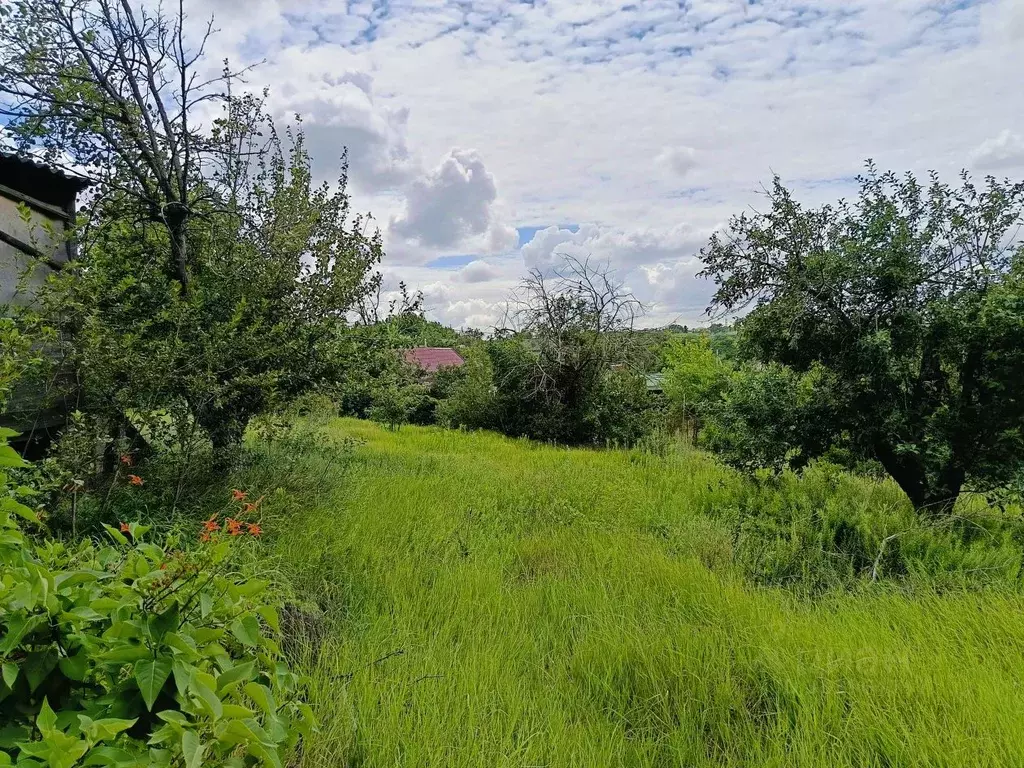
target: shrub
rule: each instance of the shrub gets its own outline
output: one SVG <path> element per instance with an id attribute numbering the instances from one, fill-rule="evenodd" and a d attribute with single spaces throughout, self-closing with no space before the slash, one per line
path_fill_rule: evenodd
<path id="1" fill-rule="evenodd" d="M 271 633 L 278 629 L 275 609 L 263 601 L 267 584 L 241 578 L 230 570 L 227 559 L 234 533 L 259 533 L 259 528 L 230 519 L 223 532 L 217 520 L 207 521 L 203 547 L 183 550 L 174 536 L 156 544 L 143 541 L 148 528 L 134 523 L 109 528 L 110 545 L 87 541 L 74 545 L 52 540 L 36 543 L 24 533 L 20 519 L 37 522 L 37 513 L 25 504 L 29 490 L 14 487 L 0 474 L 0 649 L 0 717 L 6 725 L 0 733 L 0 765 L 68 767 L 79 765 L 135 766 L 266 765 L 281 768 L 288 753 L 313 726 L 311 709 L 294 698 L 299 680 L 284 664 Z M 0 466 L 17 466 L 21 461 L 4 443 L 0 443 Z"/>

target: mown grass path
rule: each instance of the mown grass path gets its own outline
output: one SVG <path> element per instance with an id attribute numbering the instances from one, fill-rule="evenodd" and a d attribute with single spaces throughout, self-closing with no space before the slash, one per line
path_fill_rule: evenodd
<path id="1" fill-rule="evenodd" d="M 553 449 L 488 435 L 405 428 L 393 435 L 365 422 L 338 420 L 328 430 L 366 441 L 316 504 L 289 522 L 289 535 L 278 537 L 279 552 L 310 600 L 320 603 L 334 622 L 307 665 L 323 730 L 305 750 L 306 766 L 466 766 L 1024 766 L 1024 601 L 1011 593 L 902 595 L 890 587 L 802 602 L 784 592 L 748 586 L 729 566 L 729 534 L 704 512 L 728 491 L 728 475 L 699 452 L 664 459 L 627 453 Z"/>

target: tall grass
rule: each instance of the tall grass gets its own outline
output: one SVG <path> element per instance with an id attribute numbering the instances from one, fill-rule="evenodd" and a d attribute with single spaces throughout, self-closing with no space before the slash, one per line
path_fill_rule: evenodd
<path id="1" fill-rule="evenodd" d="M 1024 603 L 1016 589 L 1020 547 L 998 525 L 973 538 L 960 531 L 919 531 L 895 489 L 819 469 L 806 476 L 752 486 L 699 452 L 569 451 L 487 435 L 404 427 L 397 435 L 364 422 L 340 420 L 326 426 L 330 434 L 362 441 L 344 462 L 326 458 L 322 449 L 307 467 L 321 490 L 303 503 L 268 506 L 271 556 L 261 564 L 285 571 L 303 608 L 291 625 L 322 728 L 303 748 L 304 766 L 901 766 L 998 766 L 1024 764 Z M 882 578 L 873 583 L 859 554 L 895 533 Z M 800 563 L 817 550 L 822 560 L 801 571 Z M 263 472 L 273 467 L 273 450 L 267 449 Z M 806 591 L 763 584 L 811 585 Z"/>

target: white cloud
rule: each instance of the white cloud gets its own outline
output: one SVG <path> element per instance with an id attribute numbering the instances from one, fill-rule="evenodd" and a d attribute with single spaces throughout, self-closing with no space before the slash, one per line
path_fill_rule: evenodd
<path id="1" fill-rule="evenodd" d="M 668 169 L 680 176 L 684 176 L 696 167 L 697 163 L 697 153 L 693 148 L 684 146 L 678 146 L 676 147 L 666 147 L 659 155 L 657 159 L 658 165 Z"/>
<path id="2" fill-rule="evenodd" d="M 495 206 L 498 194 L 494 176 L 486 168 L 477 151 L 454 148 L 442 160 L 438 167 L 413 181 L 406 191 L 405 212 L 391 219 L 390 228 L 391 233 L 426 246 L 449 248 L 458 246 L 473 237 L 482 238 L 486 249 L 492 252 L 501 252 L 515 246 L 516 236 L 515 229 L 500 219 Z"/>
<path id="3" fill-rule="evenodd" d="M 1006 170 L 1024 166 L 1024 137 L 1006 128 L 995 137 L 982 142 L 970 155 L 971 166 L 983 170 Z"/>
<path id="4" fill-rule="evenodd" d="M 252 85 L 270 84 L 278 114 L 301 109 L 320 168 L 332 168 L 343 144 L 349 145 L 357 207 L 387 222 L 387 264 L 416 286 L 431 286 L 435 316 L 455 323 L 487 316 L 528 266 L 550 266 L 561 248 L 609 261 L 657 311 L 657 318 L 683 312 L 684 322 L 698 321 L 709 287 L 693 277 L 696 252 L 729 215 L 759 205 L 759 186 L 777 172 L 810 204 L 855 193 L 854 177 L 869 156 L 885 169 L 939 172 L 951 180 L 965 162 L 1010 173 L 1024 169 L 1014 158 L 1024 127 L 1024 101 L 1014 72 L 1024 71 L 1024 3 L 1019 0 L 899 0 L 776 0 L 751 4 L 743 0 L 538 0 L 529 4 L 512 0 L 391 0 L 387 2 L 310 0 L 193 0 L 197 19 L 206 7 L 222 13 L 228 53 L 237 63 L 266 57 L 270 63 L 249 76 Z M 561 222 L 582 223 L 577 232 L 560 227 L 541 231 L 512 258 L 493 258 L 516 246 L 513 228 Z M 478 264 L 441 273 L 421 265 L 454 253 L 487 257 Z"/>

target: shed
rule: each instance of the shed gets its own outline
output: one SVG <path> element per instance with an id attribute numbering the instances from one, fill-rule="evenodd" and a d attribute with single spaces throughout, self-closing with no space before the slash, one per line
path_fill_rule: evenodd
<path id="1" fill-rule="evenodd" d="M 74 219 L 77 194 L 91 183 L 86 179 L 71 175 L 26 156 L 0 151 L 0 315 L 7 313 L 11 307 L 28 304 L 51 272 L 62 268 L 75 255 L 74 244 L 66 233 Z M 0 424 L 34 435 L 41 434 L 63 423 L 64 414 L 59 410 L 43 410 L 33 392 L 16 392 L 7 414 L 0 415 Z"/>
<path id="2" fill-rule="evenodd" d="M 426 374 L 433 374 L 442 368 L 462 366 L 466 361 L 456 350 L 451 348 L 420 347 L 403 350 L 403 358 L 409 364 L 416 367 Z"/>

